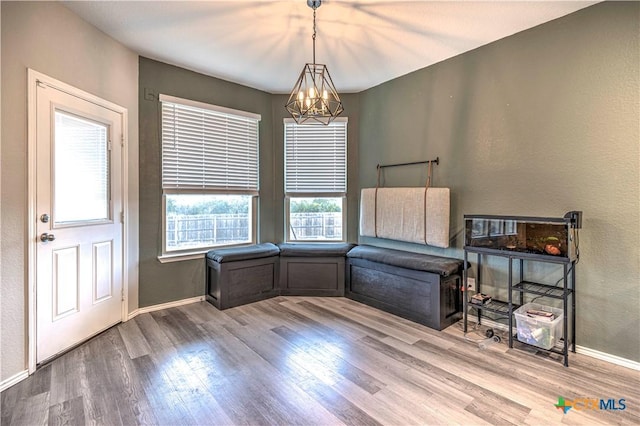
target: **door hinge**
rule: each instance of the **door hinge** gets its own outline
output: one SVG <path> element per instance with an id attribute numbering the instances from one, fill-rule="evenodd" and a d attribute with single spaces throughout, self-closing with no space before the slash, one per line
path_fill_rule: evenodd
<path id="1" fill-rule="evenodd" d="M 121 134 L 121 146 L 123 146 L 124 148 L 125 143 L 125 139 L 124 134 Z"/>
<path id="2" fill-rule="evenodd" d="M 124 212 L 122 212 L 124 211 L 120 212 L 120 217 L 121 223 L 124 223 Z"/>
<path id="3" fill-rule="evenodd" d="M 125 301 L 124 289 L 124 285 L 121 289 L 121 301 Z"/>
<path id="4" fill-rule="evenodd" d="M 112 149 L 112 142 L 110 139 L 108 142 L 108 151 L 111 151 Z"/>

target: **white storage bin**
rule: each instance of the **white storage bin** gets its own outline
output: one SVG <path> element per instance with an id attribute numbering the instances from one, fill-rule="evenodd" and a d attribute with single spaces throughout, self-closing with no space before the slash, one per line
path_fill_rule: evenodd
<path id="1" fill-rule="evenodd" d="M 551 349 L 563 336 L 563 309 L 546 306 L 535 303 L 527 303 L 514 311 L 517 329 L 517 337 L 519 341 L 545 349 Z M 555 318 L 550 321 L 531 317 L 526 313 L 530 310 L 538 310 L 553 313 Z"/>

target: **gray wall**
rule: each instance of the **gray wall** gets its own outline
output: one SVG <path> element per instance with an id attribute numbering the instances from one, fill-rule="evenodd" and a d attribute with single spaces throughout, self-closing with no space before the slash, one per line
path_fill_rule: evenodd
<path id="1" fill-rule="evenodd" d="M 137 193 L 138 102 L 137 98 L 138 70 L 137 55 L 81 19 L 59 3 L 47 2 L 2 2 L 1 40 L 2 72 L 2 147 L 1 170 L 2 217 L 0 251 L 2 263 L 0 294 L 1 322 L 0 354 L 2 359 L 0 381 L 26 370 L 27 363 L 27 156 L 27 68 L 31 68 L 127 108 L 129 121 L 128 133 L 129 143 L 129 183 L 130 209 L 128 213 L 132 225 L 128 247 L 132 248 L 129 253 L 129 305 L 130 311 L 138 307 L 137 272 Z"/>
<path id="2" fill-rule="evenodd" d="M 140 56 L 139 64 L 140 152 L 140 225 L 140 307 L 204 295 L 205 291 L 204 284 L 204 263 L 202 259 L 181 261 L 161 264 L 157 258 L 162 252 L 161 154 L 158 94 L 170 95 L 240 110 L 261 114 L 260 128 L 260 164 L 259 241 L 275 241 L 276 236 L 273 224 L 278 221 L 274 216 L 274 183 L 271 95 L 265 92 L 225 81 L 145 58 Z M 145 90 L 154 95 L 154 100 L 145 100 L 144 95 Z"/>
<path id="3" fill-rule="evenodd" d="M 569 210 L 584 210 L 584 219 L 580 239 L 581 258 L 577 270 L 577 345 L 640 362 L 640 334 L 636 328 L 640 321 L 640 282 L 639 75 L 639 2 L 608 3 L 604 2 L 362 92 L 360 99 L 360 183 L 365 187 L 375 186 L 376 164 L 440 157 L 441 164 L 435 167 L 435 186 L 451 187 L 451 224 L 452 248 L 444 250 L 363 237 L 360 242 L 462 257 L 463 214 L 504 214 L 559 217 Z M 416 186 L 424 184 L 424 168 L 408 168 L 385 171 L 387 186 Z M 485 276 L 489 283 L 504 288 L 506 263 L 492 262 Z M 553 282 L 559 278 L 557 269 L 531 266 L 528 272 L 537 279 Z"/>

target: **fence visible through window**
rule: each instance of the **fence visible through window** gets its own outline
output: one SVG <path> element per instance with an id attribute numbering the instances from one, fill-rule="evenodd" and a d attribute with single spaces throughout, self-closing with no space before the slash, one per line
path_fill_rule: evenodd
<path id="1" fill-rule="evenodd" d="M 240 244 L 251 242 L 249 214 L 240 214 L 214 214 L 182 215 L 168 214 L 166 218 L 166 246 L 168 250 L 181 250 L 195 247 Z M 342 240 L 342 213 L 338 212 L 321 213 L 292 213 L 290 217 L 290 226 L 291 240 Z"/>
<path id="2" fill-rule="evenodd" d="M 290 237 L 291 241 L 298 240 L 342 240 L 342 212 L 312 212 L 310 213 L 290 213 Z"/>
<path id="3" fill-rule="evenodd" d="M 238 244 L 250 241 L 249 228 L 250 218 L 248 214 L 212 214 L 190 215 L 173 215 L 169 214 L 166 218 L 166 246 L 168 250 L 175 250 L 206 246 Z"/>

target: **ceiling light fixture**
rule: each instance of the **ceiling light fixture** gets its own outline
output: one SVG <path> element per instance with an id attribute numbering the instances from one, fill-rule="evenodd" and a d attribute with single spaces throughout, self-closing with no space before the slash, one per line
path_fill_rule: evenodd
<path id="1" fill-rule="evenodd" d="M 334 86 L 326 65 L 322 64 L 316 64 L 315 48 L 316 34 L 316 9 L 321 6 L 323 0 L 307 0 L 307 5 L 313 9 L 313 63 L 305 65 L 293 89 L 285 107 L 297 123 L 302 124 L 309 120 L 327 125 L 334 119 L 343 112 L 343 105 Z"/>

